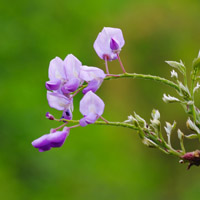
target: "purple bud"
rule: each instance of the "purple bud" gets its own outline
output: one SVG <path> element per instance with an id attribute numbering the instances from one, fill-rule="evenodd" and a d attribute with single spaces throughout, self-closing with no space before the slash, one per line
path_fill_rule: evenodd
<path id="1" fill-rule="evenodd" d="M 60 147 L 64 144 L 65 140 L 69 134 L 69 130 L 71 130 L 67 127 L 64 127 L 62 131 L 50 132 L 52 133 L 46 134 L 37 139 L 32 142 L 32 145 L 36 148 L 38 148 L 40 152 L 47 151 L 51 149 L 52 148 L 56 147 Z"/>
<path id="2" fill-rule="evenodd" d="M 50 120 L 55 120 L 54 116 L 48 112 L 46 114 L 46 118 Z"/>
<path id="3" fill-rule="evenodd" d="M 111 37 L 110 44 L 110 48 L 114 51 L 119 50 L 119 46 L 117 42 L 117 41 L 112 38 Z"/>
<path id="4" fill-rule="evenodd" d="M 45 85 L 47 90 L 58 90 L 60 86 L 61 82 L 60 80 L 55 80 L 57 81 L 47 81 Z"/>
<path id="5" fill-rule="evenodd" d="M 72 118 L 72 114 L 71 109 L 66 109 L 68 110 L 64 110 L 61 118 L 62 120 L 62 118 L 67 120 L 71 120 Z"/>

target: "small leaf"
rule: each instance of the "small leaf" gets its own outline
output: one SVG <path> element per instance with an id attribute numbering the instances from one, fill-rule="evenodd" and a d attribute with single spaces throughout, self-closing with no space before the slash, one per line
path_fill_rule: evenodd
<path id="1" fill-rule="evenodd" d="M 189 129 L 193 131 L 198 134 L 200 134 L 200 130 L 196 125 L 194 122 L 192 122 L 190 118 L 189 118 L 186 123 L 186 125 L 188 128 Z"/>
<path id="2" fill-rule="evenodd" d="M 153 118 L 153 120 L 156 119 L 154 120 L 159 120 L 160 118 L 160 114 L 158 110 L 154 109 L 153 109 L 151 114 Z"/>
<path id="3" fill-rule="evenodd" d="M 198 70 L 200 67 L 200 52 L 199 50 L 198 57 L 193 60 L 193 64 L 192 65 L 194 70 Z"/>
<path id="4" fill-rule="evenodd" d="M 145 137 L 144 137 L 143 141 L 142 139 L 143 144 L 149 147 L 157 147 L 158 145 L 149 139 Z"/>
<path id="5" fill-rule="evenodd" d="M 141 127 L 146 128 L 146 121 L 141 117 L 134 112 L 134 116 L 136 120 L 137 120 Z"/>
<path id="6" fill-rule="evenodd" d="M 177 130 L 179 140 L 181 140 L 182 141 L 184 137 L 184 134 L 183 133 L 179 128 L 178 131 Z"/>
<path id="7" fill-rule="evenodd" d="M 194 93 L 200 88 L 200 85 L 197 81 L 197 84 L 193 90 L 193 94 Z"/>
<path id="8" fill-rule="evenodd" d="M 186 138 L 191 139 L 195 139 L 199 137 L 197 134 L 191 134 L 189 135 L 185 135 Z"/>
<path id="9" fill-rule="evenodd" d="M 185 74 L 185 70 L 186 72 L 185 68 L 184 63 L 183 65 L 182 60 L 180 63 L 175 61 L 165 61 L 166 63 L 170 65 L 170 66 L 175 68 L 179 70 L 184 76 Z"/>
<path id="10" fill-rule="evenodd" d="M 162 99 L 164 99 L 162 100 L 166 103 L 169 103 L 180 102 L 180 100 L 178 98 L 170 96 L 171 95 L 166 96 L 168 95 L 164 94 Z"/>
<path id="11" fill-rule="evenodd" d="M 180 95 L 182 95 L 187 98 L 191 97 L 191 95 L 187 86 L 185 86 L 180 82 L 179 81 Z"/>
<path id="12" fill-rule="evenodd" d="M 176 71 L 174 70 L 172 70 L 171 73 L 171 77 L 177 79 L 178 79 L 178 75 Z"/>

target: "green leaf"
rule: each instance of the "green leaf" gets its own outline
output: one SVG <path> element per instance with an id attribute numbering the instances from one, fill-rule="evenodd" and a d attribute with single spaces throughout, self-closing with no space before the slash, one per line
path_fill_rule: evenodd
<path id="1" fill-rule="evenodd" d="M 165 61 L 166 63 L 170 65 L 170 66 L 175 68 L 179 70 L 184 76 L 186 71 L 184 64 L 183 64 L 181 60 L 180 63 L 175 61 Z"/>

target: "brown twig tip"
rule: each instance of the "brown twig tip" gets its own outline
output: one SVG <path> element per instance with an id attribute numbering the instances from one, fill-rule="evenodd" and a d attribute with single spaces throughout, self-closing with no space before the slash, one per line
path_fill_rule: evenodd
<path id="1" fill-rule="evenodd" d="M 199 166 L 200 164 L 200 150 L 196 150 L 192 152 L 188 152 L 182 156 L 180 157 L 184 160 L 183 161 L 182 163 L 189 162 L 188 168 L 186 169 L 190 169 L 192 165 Z"/>

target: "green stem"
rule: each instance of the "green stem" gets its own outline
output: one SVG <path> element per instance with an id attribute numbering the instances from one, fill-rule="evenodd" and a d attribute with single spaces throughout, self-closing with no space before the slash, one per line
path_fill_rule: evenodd
<path id="1" fill-rule="evenodd" d="M 101 121 L 97 121 L 93 124 L 99 125 L 103 125 L 116 126 L 124 127 L 129 128 L 135 130 L 139 130 L 138 128 L 131 124 L 126 123 L 122 122 L 113 122 L 107 121 L 109 122 Z M 62 119 L 63 122 L 79 123 L 79 120 L 70 120 Z"/>
<path id="2" fill-rule="evenodd" d="M 123 78 L 134 78 L 132 79 L 137 78 L 141 79 L 152 80 L 157 81 L 167 85 L 177 90 L 178 92 L 179 90 L 179 86 L 173 82 L 164 78 L 158 77 L 160 76 L 147 75 L 143 74 L 131 73 L 125 73 L 123 74 L 118 74 L 118 76 L 107 76 L 104 80 L 118 79 Z"/>
<path id="3" fill-rule="evenodd" d="M 133 130 L 140 131 L 140 128 L 137 127 L 131 124 L 126 123 L 122 122 L 113 122 L 107 121 L 109 122 L 101 121 L 97 121 L 93 124 L 98 125 L 105 125 L 122 127 L 129 128 Z M 175 150 L 168 145 L 167 145 L 163 143 L 163 144 L 166 148 L 167 149 L 169 154 L 172 154 L 179 157 L 183 154 L 181 153 L 180 153 Z M 146 137 L 148 138 L 155 142 L 157 145 L 156 147 L 166 153 L 167 153 L 166 150 L 163 149 L 163 147 L 161 147 L 157 140 L 149 134 L 150 135 Z M 79 123 L 79 120 L 70 120 L 62 119 L 63 122 Z"/>

